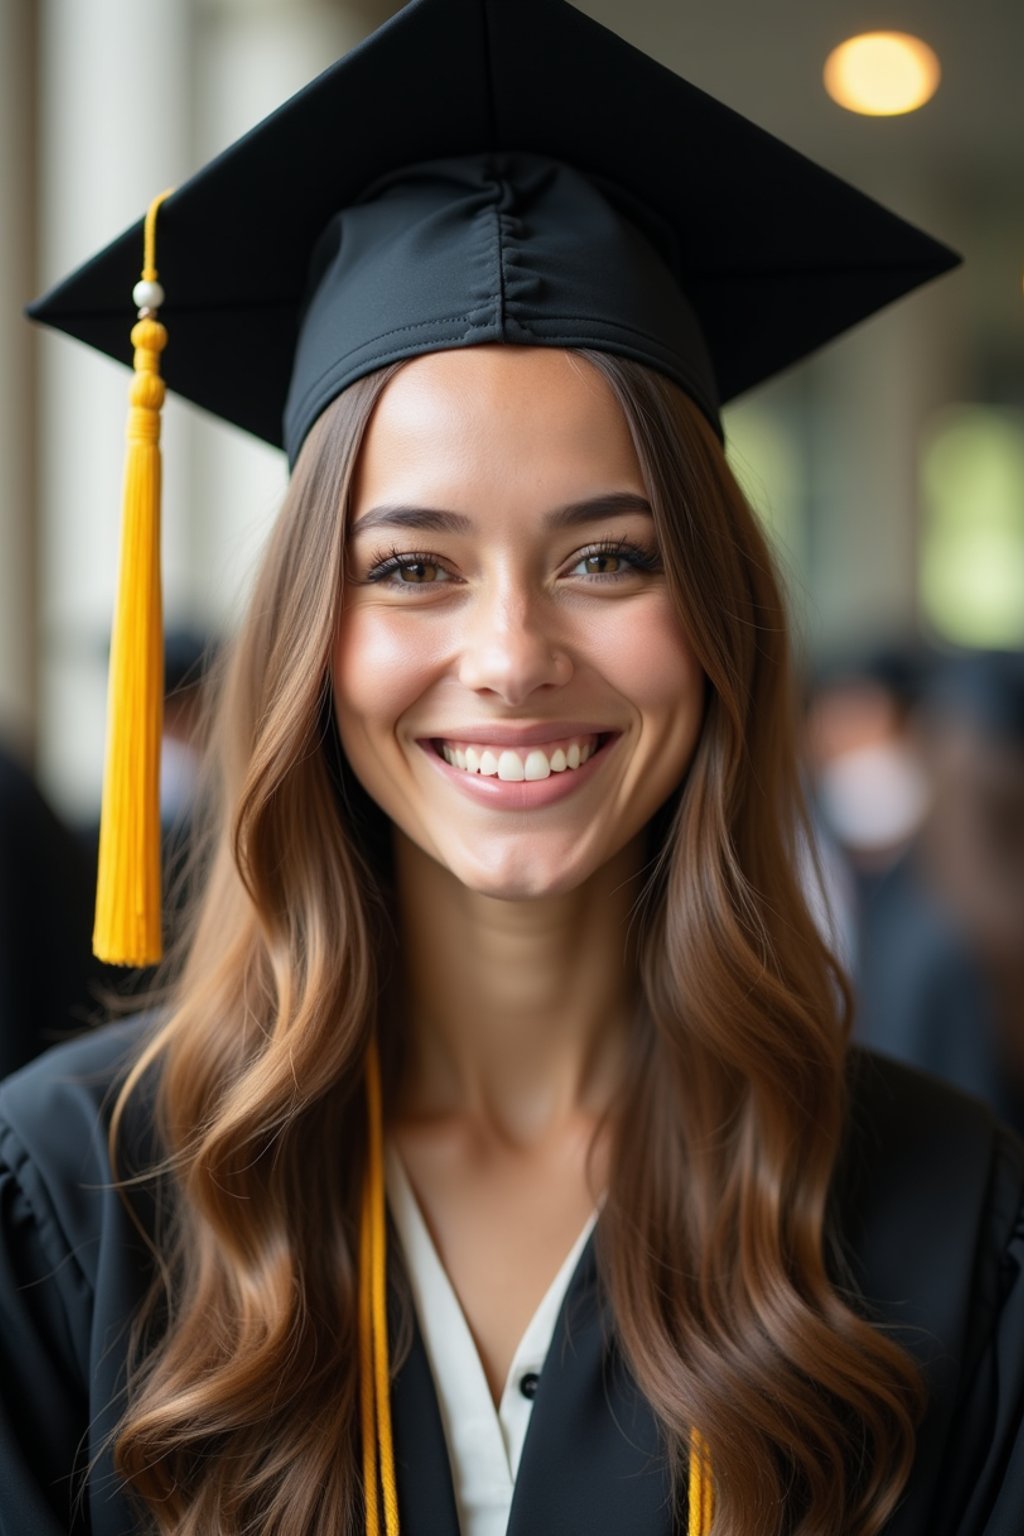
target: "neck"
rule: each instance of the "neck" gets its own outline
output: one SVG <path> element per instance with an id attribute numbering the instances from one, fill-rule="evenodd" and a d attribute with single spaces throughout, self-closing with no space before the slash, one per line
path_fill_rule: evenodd
<path id="1" fill-rule="evenodd" d="M 402 834 L 396 832 L 395 853 L 403 966 L 399 1005 L 404 1063 L 396 1108 L 399 1118 L 459 1118 L 511 1145 L 537 1145 L 577 1118 L 600 1116 L 614 1101 L 624 1073 L 627 1042 L 635 1009 L 636 979 L 628 942 L 630 912 L 641 887 L 642 841 L 629 845 L 579 889 L 555 897 L 507 902 L 470 891 Z"/>

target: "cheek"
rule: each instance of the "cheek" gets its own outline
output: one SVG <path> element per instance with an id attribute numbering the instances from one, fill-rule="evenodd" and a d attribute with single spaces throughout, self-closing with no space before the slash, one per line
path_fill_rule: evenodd
<path id="1" fill-rule="evenodd" d="M 431 656 L 414 624 L 395 623 L 395 615 L 368 607 L 354 607 L 342 616 L 332 658 L 332 677 L 336 714 L 343 745 L 348 753 L 359 741 L 380 731 L 390 732 L 398 718 L 421 693 L 432 672 Z"/>
<path id="2" fill-rule="evenodd" d="M 681 746 L 692 742 L 703 712 L 704 674 L 677 619 L 666 592 L 658 592 L 642 603 L 624 605 L 620 616 L 595 641 L 601 670 L 638 713 L 644 732 L 666 735 Z"/>

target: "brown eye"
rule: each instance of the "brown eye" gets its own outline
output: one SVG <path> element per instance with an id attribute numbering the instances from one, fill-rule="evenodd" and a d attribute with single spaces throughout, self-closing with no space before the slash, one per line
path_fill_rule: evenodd
<path id="1" fill-rule="evenodd" d="M 599 581 L 605 579 L 614 580 L 636 578 L 646 574 L 654 575 L 660 571 L 660 558 L 657 550 L 650 550 L 624 540 L 601 542 L 578 554 L 569 574 Z"/>
<path id="2" fill-rule="evenodd" d="M 597 552 L 583 558 L 582 563 L 586 574 L 617 574 L 621 568 L 621 558 L 618 554 L 607 552 Z"/>
<path id="3" fill-rule="evenodd" d="M 399 570 L 400 579 L 407 584 L 424 584 L 429 583 L 437 579 L 439 568 L 435 563 L 424 561 L 414 561 L 403 564 Z"/>
<path id="4" fill-rule="evenodd" d="M 394 549 L 385 557 L 383 550 L 375 556 L 364 580 L 369 586 L 378 584 L 384 589 L 394 590 L 399 587 L 449 585 L 453 579 L 440 558 L 429 554 Z"/>

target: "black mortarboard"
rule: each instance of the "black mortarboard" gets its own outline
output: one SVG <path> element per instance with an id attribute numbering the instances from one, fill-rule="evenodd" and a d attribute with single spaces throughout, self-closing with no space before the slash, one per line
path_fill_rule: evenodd
<path id="1" fill-rule="evenodd" d="M 349 382 L 387 362 L 422 352 L 489 341 L 592 347 L 636 357 L 675 378 L 717 425 L 718 405 L 792 363 L 891 300 L 955 264 L 953 253 L 560 0 L 413 0 L 404 9 L 176 191 L 160 213 L 160 264 L 172 341 L 163 364 L 173 390 L 295 455 L 312 421 Z M 139 223 L 31 307 L 30 314 L 126 362 L 131 358 L 125 319 L 143 242 Z"/>
<path id="2" fill-rule="evenodd" d="M 95 945 L 102 958 L 148 964 L 160 955 L 158 769 L 162 672 L 159 582 L 159 413 L 165 380 L 176 392 L 296 455 L 313 422 L 349 383 L 385 364 L 421 353 L 488 342 L 596 348 L 645 362 L 678 382 L 720 433 L 720 403 L 774 374 L 888 302 L 957 262 L 952 252 L 712 99 L 561 0 L 416 0 L 148 213 L 140 222 L 28 309 L 32 316 L 135 365 L 129 422 L 122 563 L 113 638 Z M 159 205 L 161 286 L 156 280 L 154 230 Z M 141 309 L 129 343 L 129 297 Z M 144 247 L 143 283 L 133 289 Z"/>

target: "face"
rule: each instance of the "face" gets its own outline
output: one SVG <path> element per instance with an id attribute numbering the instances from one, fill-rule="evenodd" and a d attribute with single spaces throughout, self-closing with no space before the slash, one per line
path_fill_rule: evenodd
<path id="1" fill-rule="evenodd" d="M 671 605 L 646 493 L 625 419 L 607 383 L 589 364 L 556 349 L 493 345 L 430 354 L 409 362 L 387 385 L 369 422 L 352 487 L 342 616 L 332 661 L 335 711 L 350 768 L 397 829 L 469 889 L 501 899 L 526 899 L 573 890 L 635 839 L 683 776 L 699 732 L 704 680 Z"/>

